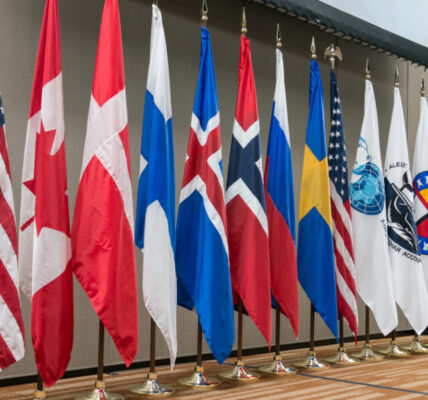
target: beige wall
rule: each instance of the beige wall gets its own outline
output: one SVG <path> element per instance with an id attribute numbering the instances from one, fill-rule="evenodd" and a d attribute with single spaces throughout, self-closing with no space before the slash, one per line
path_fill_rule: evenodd
<path id="1" fill-rule="evenodd" d="M 293 158 L 296 202 L 298 206 L 303 153 L 308 105 L 309 51 L 311 36 L 315 34 L 326 100 L 327 122 L 329 118 L 329 65 L 321 56 L 334 37 L 318 31 L 313 27 L 252 3 L 247 9 L 248 35 L 251 41 L 260 117 L 263 154 L 265 155 L 274 87 L 275 35 L 277 21 L 281 23 L 285 56 L 285 76 L 287 89 Z M 44 2 L 40 0 L 0 0 L 0 87 L 5 107 L 8 141 L 16 208 L 19 211 L 21 170 L 31 86 Z M 103 4 L 102 0 L 59 0 L 62 44 L 66 138 L 70 208 L 72 214 L 78 183 L 101 13 Z M 338 66 L 337 76 L 340 88 L 349 158 L 353 163 L 363 114 L 364 68 L 366 57 L 370 57 L 379 114 L 382 151 L 385 150 L 392 104 L 394 68 L 397 64 L 400 70 L 402 94 L 409 136 L 409 149 L 413 147 L 419 112 L 419 86 L 423 71 L 358 45 L 338 40 L 345 60 Z M 181 185 L 199 58 L 200 0 L 159 0 L 160 6 L 163 11 L 170 66 L 174 132 L 177 188 Z M 135 198 L 139 164 L 139 152 L 150 39 L 151 7 L 149 0 L 120 0 L 123 35 L 132 165 Z M 208 26 L 211 32 L 222 121 L 222 136 L 224 147 L 224 166 L 227 171 L 237 86 L 241 2 L 237 0 L 211 0 Z M 79 285 L 75 282 L 75 340 L 69 370 L 95 366 L 97 358 L 97 320 L 88 300 Z M 196 349 L 196 319 L 193 313 L 178 309 L 178 355 L 192 355 Z M 0 377 L 34 374 L 35 370 L 30 334 L 30 307 L 27 299 L 22 298 L 26 329 L 27 353 L 25 359 L 1 373 Z M 140 301 L 140 350 L 136 360 L 148 360 L 149 329 L 148 315 Z M 244 328 L 244 344 L 245 348 L 265 346 L 263 338 L 250 320 L 245 317 Z M 300 290 L 300 340 L 307 341 L 309 328 L 309 303 L 305 294 Z M 106 364 L 120 363 L 120 359 L 109 337 L 106 343 Z M 316 339 L 333 337 L 317 316 L 316 325 Z M 283 322 L 282 343 L 295 342 L 289 324 Z M 166 346 L 159 336 L 157 354 L 160 359 L 168 356 Z M 360 301 L 361 333 L 364 328 L 364 307 Z M 406 329 L 410 326 L 401 315 L 399 329 Z M 141 276 L 141 258 L 137 251 L 137 265 L 139 280 Z M 378 328 L 372 323 L 373 331 Z"/>

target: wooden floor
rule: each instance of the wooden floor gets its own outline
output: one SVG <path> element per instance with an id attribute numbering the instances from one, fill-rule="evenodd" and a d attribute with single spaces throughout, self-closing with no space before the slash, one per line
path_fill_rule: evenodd
<path id="1" fill-rule="evenodd" d="M 215 390 L 211 391 L 190 390 L 176 386 L 176 392 L 172 398 L 183 400 L 270 400 L 297 399 L 301 400 L 318 399 L 338 400 L 347 399 L 367 400 L 372 399 L 380 400 L 393 399 L 407 400 L 428 398 L 428 355 L 416 355 L 406 359 L 389 359 L 374 363 L 364 363 L 351 367 L 332 367 L 327 370 L 314 373 L 301 372 L 297 374 L 279 378 L 263 376 L 256 383 L 236 386 L 225 383 Z M 46 391 L 49 400 L 64 400 L 73 399 L 75 395 L 90 390 L 96 377 L 91 376 L 82 378 L 74 378 L 62 380 Z M 145 377 L 146 371 L 134 370 L 112 376 L 106 375 L 107 389 L 123 394 L 130 400 L 138 398 L 127 394 L 127 388 L 141 381 Z M 0 389 L 0 399 L 32 399 L 35 384 L 28 384 Z M 174 384 L 181 378 L 190 375 L 194 365 L 178 365 L 172 374 L 168 368 L 160 368 L 158 372 L 161 383 Z M 213 376 L 224 370 L 230 369 L 233 360 L 229 360 L 221 366 L 212 361 L 203 363 L 207 374 Z M 248 357 L 244 360 L 249 367 L 256 368 L 271 361 L 272 354 Z M 283 352 L 283 358 L 288 364 L 304 358 L 306 350 Z M 333 355 L 337 349 L 335 345 L 316 348 L 317 355 L 320 359 Z M 386 339 L 372 341 L 373 349 L 380 349 L 387 344 Z M 412 337 L 404 337 L 397 340 L 400 345 L 410 344 Z M 360 348 L 348 343 L 347 349 L 351 352 Z M 421 337 L 421 342 L 427 342 L 428 338 Z"/>

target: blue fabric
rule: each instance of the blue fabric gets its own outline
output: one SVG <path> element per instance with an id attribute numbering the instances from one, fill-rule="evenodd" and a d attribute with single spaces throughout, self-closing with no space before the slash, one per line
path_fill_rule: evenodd
<path id="1" fill-rule="evenodd" d="M 165 122 L 164 116 L 154 103 L 153 95 L 148 91 L 146 91 L 143 128 L 141 147 L 141 154 L 147 162 L 146 166 L 139 177 L 135 234 L 135 244 L 142 250 L 144 246 L 144 232 L 146 211 L 147 207 L 155 201 L 158 201 L 165 212 L 167 218 L 172 248 L 175 249 L 175 180 L 172 118 Z"/>

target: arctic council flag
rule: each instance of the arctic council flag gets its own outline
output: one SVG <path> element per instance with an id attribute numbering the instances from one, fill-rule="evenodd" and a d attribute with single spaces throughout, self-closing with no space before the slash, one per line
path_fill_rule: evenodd
<path id="1" fill-rule="evenodd" d="M 269 345 L 271 340 L 271 305 L 269 259 L 268 227 L 263 180 L 262 161 L 260 145 L 260 129 L 255 85 L 251 60 L 250 41 L 242 34 L 239 64 L 238 85 L 238 91 L 228 171 L 226 198 L 227 219 L 229 240 L 232 287 L 236 295 L 240 297 L 247 312 L 265 338 Z"/>
<path id="2" fill-rule="evenodd" d="M 47 0 L 44 13 L 36 62 L 27 128 L 22 181 L 19 252 L 19 266 L 20 284 L 23 291 L 31 301 L 31 334 L 38 371 L 46 386 L 51 386 L 63 375 L 69 363 L 73 340 L 73 292 L 71 252 L 64 129 L 63 96 L 59 19 L 57 0 Z"/>
<path id="3" fill-rule="evenodd" d="M 414 151 L 413 162 L 413 187 L 416 195 L 414 204 L 415 210 L 415 218 L 417 226 L 417 230 L 420 250 L 425 280 L 426 287 L 428 287 L 428 108 L 426 98 L 421 95 L 420 102 L 420 116 Z"/>
<path id="4" fill-rule="evenodd" d="M 417 230 L 414 218 L 413 209 L 414 195 L 411 178 L 406 134 L 404 117 L 399 88 L 394 87 L 394 102 L 385 160 L 385 184 L 389 250 L 394 288 L 395 300 L 404 313 L 410 324 L 417 334 L 421 334 L 428 324 L 428 297 L 425 284 L 419 247 Z"/>
<path id="5" fill-rule="evenodd" d="M 203 26 L 201 32 L 201 49 L 199 74 L 191 122 L 191 126 L 177 221 L 177 250 L 178 304 L 189 309 L 196 308 L 200 324 L 208 344 L 217 361 L 221 363 L 230 355 L 234 341 L 234 317 L 229 265 L 225 200 L 224 194 L 219 110 L 216 83 L 209 31 Z"/>
<path id="6" fill-rule="evenodd" d="M 72 232 L 73 244 L 73 268 L 76 276 L 89 298 L 101 321 L 110 334 L 125 364 L 129 366 L 137 354 L 138 340 L 138 313 L 135 257 L 133 239 L 133 212 L 130 170 L 128 125 L 120 21 L 118 0 L 105 0 L 101 24 L 87 128 L 80 180 L 75 207 Z"/>
<path id="7" fill-rule="evenodd" d="M 323 319 L 335 337 L 338 338 L 337 315 L 337 302 L 333 242 L 331 207 L 330 203 L 329 182 L 325 133 L 324 106 L 323 90 L 318 63 L 312 58 L 310 72 L 309 113 L 306 137 L 301 188 L 297 255 L 299 280 L 315 309 Z"/>
<path id="8" fill-rule="evenodd" d="M 146 309 L 161 331 L 167 343 L 172 367 L 174 366 L 177 350 L 176 318 L 177 296 L 177 287 L 174 256 L 175 242 L 175 179 L 172 116 L 168 59 L 161 10 L 153 3 L 152 8 L 152 25 L 149 70 L 148 75 L 141 146 L 135 238 L 135 243 L 144 252 L 143 267 L 143 293 Z"/>
<path id="9" fill-rule="evenodd" d="M 295 242 L 296 237 L 295 222 L 295 214 L 292 161 L 290 143 L 290 137 L 284 75 L 283 57 L 281 49 L 276 49 L 276 82 L 267 153 L 265 172 L 265 185 L 266 203 L 269 231 L 269 242 L 271 287 L 273 295 L 282 312 L 288 317 L 297 339 L 299 332 L 298 286 L 297 277 L 297 264 Z"/>
<path id="10" fill-rule="evenodd" d="M 349 197 L 348 182 L 348 167 L 341 105 L 335 73 L 331 70 L 330 74 L 331 90 L 331 126 L 328 153 L 328 158 L 330 185 L 330 192 L 333 228 L 336 279 L 338 310 L 344 316 L 357 341 L 358 332 L 358 321 L 357 298 L 355 280 L 355 271 L 352 235 L 351 209 Z"/>
<path id="11" fill-rule="evenodd" d="M 14 202 L 12 188 L 10 168 L 7 147 L 5 125 L 5 120 L 2 101 L 0 96 L 0 372 L 4 369 L 23 358 L 25 351 L 25 345 L 24 326 L 22 317 L 19 293 L 18 258 L 18 244 L 15 219 Z"/>

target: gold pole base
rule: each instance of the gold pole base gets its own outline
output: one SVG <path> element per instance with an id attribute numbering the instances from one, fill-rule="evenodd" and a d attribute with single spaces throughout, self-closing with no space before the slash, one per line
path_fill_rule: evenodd
<path id="1" fill-rule="evenodd" d="M 299 369 L 316 371 L 314 370 L 321 370 L 329 368 L 329 364 L 323 363 L 317 360 L 315 353 L 315 351 L 309 351 L 308 355 L 306 359 L 300 362 L 295 363 L 294 366 Z"/>
<path id="2" fill-rule="evenodd" d="M 380 350 L 378 352 L 388 357 L 399 358 L 403 358 L 410 357 L 410 353 L 398 347 L 398 346 L 394 340 L 391 340 L 389 345 L 386 349 Z"/>
<path id="3" fill-rule="evenodd" d="M 44 390 L 36 390 L 34 393 L 33 400 L 46 400 L 46 394 Z"/>
<path id="4" fill-rule="evenodd" d="M 189 377 L 180 379 L 178 382 L 180 385 L 188 387 L 195 389 L 199 389 L 208 390 L 217 388 L 220 385 L 220 381 L 214 378 L 207 377 L 204 372 L 204 368 L 200 366 L 196 366 L 193 374 Z"/>
<path id="5" fill-rule="evenodd" d="M 357 358 L 361 361 L 376 362 L 385 359 L 385 357 L 377 352 L 373 351 L 370 344 L 366 342 L 365 344 L 364 342 L 363 348 L 358 352 L 351 355 L 356 358 Z"/>
<path id="6" fill-rule="evenodd" d="M 242 360 L 237 360 L 233 369 L 228 371 L 225 371 L 219 374 L 219 377 L 232 383 L 252 383 L 260 378 L 260 375 L 256 373 L 251 373 L 246 369 Z"/>
<path id="7" fill-rule="evenodd" d="M 413 354 L 428 354 L 428 348 L 425 347 L 420 343 L 419 338 L 418 336 L 415 336 L 412 341 L 411 345 L 407 346 L 403 346 L 403 349 Z"/>
<path id="8" fill-rule="evenodd" d="M 260 367 L 259 370 L 260 371 L 264 373 L 272 374 L 276 376 L 283 376 L 291 374 L 296 374 L 296 369 L 292 367 L 283 364 L 281 355 L 275 355 L 274 358 L 273 362 L 267 365 Z"/>
<path id="9" fill-rule="evenodd" d="M 91 392 L 75 397 L 75 400 L 125 400 L 125 397 L 119 394 L 108 392 L 105 388 L 105 382 L 103 381 L 96 381 L 95 383 L 95 387 Z"/>
<path id="10" fill-rule="evenodd" d="M 161 398 L 171 396 L 174 392 L 174 387 L 167 385 L 163 385 L 161 386 L 157 378 L 157 373 L 147 373 L 147 379 L 142 383 L 131 387 L 127 390 L 131 393 L 143 397 L 152 397 Z"/>
<path id="11" fill-rule="evenodd" d="M 350 366 L 359 365 L 360 361 L 357 359 L 347 354 L 344 348 L 345 347 L 339 347 L 337 352 L 334 357 L 326 358 L 325 360 L 326 362 L 340 366 Z"/>

